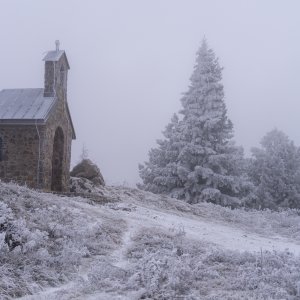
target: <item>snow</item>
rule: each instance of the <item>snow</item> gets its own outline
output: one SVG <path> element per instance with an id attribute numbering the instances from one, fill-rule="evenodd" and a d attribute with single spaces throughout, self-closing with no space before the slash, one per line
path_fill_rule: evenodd
<path id="1" fill-rule="evenodd" d="M 184 232 L 184 244 L 195 243 L 201 243 L 214 251 L 236 251 L 241 254 L 245 252 L 256 253 L 262 253 L 266 251 L 277 252 L 289 252 L 299 258 L 300 250 L 300 239 L 287 234 L 274 225 L 261 230 L 257 227 L 248 225 L 248 221 L 243 218 L 247 212 L 241 210 L 236 212 L 210 204 L 205 204 L 198 206 L 194 206 L 166 197 L 134 189 L 122 187 L 106 187 L 101 190 L 101 194 L 113 199 L 119 199 L 118 201 L 107 203 L 99 203 L 79 197 L 62 197 L 51 195 L 53 207 L 59 202 L 73 212 L 79 219 L 79 216 L 85 219 L 84 228 L 92 230 L 97 222 L 109 221 L 120 227 L 122 231 L 120 241 L 116 240 L 117 246 L 112 246 L 113 250 L 103 255 L 96 254 L 82 259 L 75 277 L 61 286 L 45 288 L 40 292 L 19 298 L 25 300 L 58 299 L 139 299 L 137 295 L 143 293 L 130 288 L 126 292 L 119 286 L 123 280 L 123 271 L 130 272 L 135 268 L 139 268 L 139 258 L 134 268 L 135 261 L 128 253 L 143 247 L 139 240 L 144 234 L 153 233 L 153 238 L 161 232 L 171 233 Z M 253 223 L 259 224 L 263 222 L 270 223 L 268 219 L 268 213 L 257 214 L 253 211 L 252 216 L 258 221 Z M 40 194 L 26 189 L 26 193 L 32 197 L 51 198 L 46 194 Z M 289 233 L 299 229 L 291 222 Z M 294 217 L 293 221 L 300 226 L 300 217 Z M 107 272 L 102 269 L 103 263 L 109 268 Z M 240 216 L 234 221 L 233 214 Z M 117 275 L 106 275 L 110 272 Z M 117 280 L 112 283 L 106 280 Z M 277 216 L 273 218 L 275 223 Z M 143 259 L 140 263 L 146 263 Z M 223 299 L 227 299 L 224 295 Z"/>
<path id="2" fill-rule="evenodd" d="M 130 245 L 131 239 L 137 231 L 138 225 L 134 222 L 128 221 L 127 224 L 128 224 L 128 228 L 123 237 L 121 247 L 112 253 L 112 260 L 114 265 L 120 268 L 126 268 L 128 261 L 126 258 L 126 254 L 127 250 Z"/>
<path id="3" fill-rule="evenodd" d="M 251 179 L 255 186 L 255 196 L 256 200 L 254 205 L 257 207 L 267 208 L 266 207 L 275 209 L 279 207 L 300 208 L 300 152 L 298 147 L 296 147 L 286 134 L 276 129 L 274 129 L 266 134 L 261 141 L 261 148 L 254 148 L 251 150 L 252 154 L 252 158 L 250 160 L 248 172 Z"/>
<path id="4" fill-rule="evenodd" d="M 283 251 L 287 249 L 295 254 L 300 254 L 300 243 L 296 243 L 290 240 L 279 237 L 266 237 L 260 236 L 254 233 L 249 233 L 226 224 L 219 224 L 205 218 L 177 215 L 171 212 L 170 213 L 162 212 L 149 208 L 140 206 L 130 213 L 121 211 L 118 211 L 118 217 L 125 219 L 127 223 L 132 224 L 128 227 L 132 229 L 147 227 L 157 227 L 165 229 L 183 227 L 186 233 L 186 237 L 197 240 L 204 240 L 218 245 L 226 249 L 242 251 L 251 251 L 270 250 Z M 125 235 L 132 234 L 129 230 Z"/>
<path id="5" fill-rule="evenodd" d="M 296 242 L 290 239 L 279 236 L 268 237 L 245 231 L 229 224 L 210 220 L 205 217 L 199 217 L 183 214 L 179 214 L 175 211 L 160 211 L 154 207 L 148 206 L 142 203 L 138 204 L 128 198 L 123 200 L 122 205 L 115 204 L 113 210 L 109 207 L 93 207 L 93 215 L 99 213 L 99 216 L 103 216 L 104 213 L 111 214 L 115 217 L 121 218 L 126 221 L 128 228 L 123 238 L 123 244 L 114 254 L 114 258 L 120 257 L 114 264 L 123 264 L 121 255 L 124 251 L 124 246 L 130 242 L 130 238 L 134 233 L 143 228 L 159 228 L 166 229 L 183 227 L 188 238 L 199 240 L 204 240 L 215 244 L 229 250 L 248 251 L 255 251 L 268 250 L 283 251 L 288 250 L 292 252 L 296 255 L 300 255 L 300 242 Z M 80 206 L 84 210 L 90 213 L 90 207 L 83 203 L 75 203 L 76 207 Z"/>
<path id="6" fill-rule="evenodd" d="M 157 141 L 158 147 L 152 148 L 149 152 L 149 160 L 139 166 L 140 176 L 143 182 L 139 187 L 145 190 L 160 194 L 167 194 L 179 199 L 183 199 L 189 203 L 196 203 L 205 201 L 232 207 L 243 206 L 247 201 L 253 186 L 247 177 L 244 169 L 246 162 L 243 156 L 243 149 L 235 146 L 233 140 L 233 123 L 228 119 L 222 83 L 222 69 L 212 49 L 210 49 L 204 39 L 197 53 L 196 60 L 188 89 L 181 99 L 182 108 L 179 112 L 181 118 L 175 114 L 163 132 L 164 139 Z"/>

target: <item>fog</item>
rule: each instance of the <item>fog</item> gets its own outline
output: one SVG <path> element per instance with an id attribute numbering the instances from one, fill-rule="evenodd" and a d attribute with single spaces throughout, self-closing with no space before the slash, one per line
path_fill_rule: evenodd
<path id="1" fill-rule="evenodd" d="M 283 131 L 300 146 L 299 122 L 300 108 L 300 1 L 252 0 L 222 0 L 218 1 L 184 0 L 89 0 L 85 1 L 65 0 L 0 0 L 0 37 L 1 41 L 0 70 L 0 89 L 39 87 L 43 86 L 44 67 L 42 59 L 46 51 L 55 49 L 54 41 L 59 38 L 62 48 L 66 51 L 70 65 L 68 88 L 68 99 L 77 137 L 72 146 L 72 165 L 78 162 L 84 144 L 90 158 L 98 164 L 108 184 L 126 183 L 132 185 L 139 181 L 138 164 L 148 159 L 148 150 L 156 145 L 156 139 L 161 138 L 163 130 L 173 114 L 179 110 L 181 94 L 187 90 L 195 59 L 195 54 L 204 36 L 224 67 L 223 78 L 228 114 L 234 124 L 236 142 L 244 147 L 248 156 L 251 146 L 258 146 L 262 136 L 275 127 Z"/>

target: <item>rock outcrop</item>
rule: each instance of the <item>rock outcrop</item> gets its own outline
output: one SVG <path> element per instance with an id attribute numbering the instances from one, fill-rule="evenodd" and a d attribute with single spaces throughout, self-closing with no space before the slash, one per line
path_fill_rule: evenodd
<path id="1" fill-rule="evenodd" d="M 105 186 L 105 182 L 100 170 L 97 165 L 93 163 L 90 159 L 83 159 L 80 163 L 76 165 L 70 173 L 71 176 L 74 177 L 83 178 L 87 179 L 97 186 Z"/>

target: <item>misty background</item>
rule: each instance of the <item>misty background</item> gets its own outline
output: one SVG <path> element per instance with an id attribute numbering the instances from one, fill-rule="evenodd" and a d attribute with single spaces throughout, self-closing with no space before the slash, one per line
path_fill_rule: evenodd
<path id="1" fill-rule="evenodd" d="M 0 0 L 0 38 L 1 42 L 0 69 L 0 90 L 7 88 L 34 88 L 43 87 L 44 73 L 43 57 L 46 51 L 55 49 L 54 40 L 59 39 L 61 43 L 60 48 L 66 51 L 70 66 L 68 81 L 68 100 L 77 137 L 72 146 L 72 166 L 78 162 L 84 144 L 90 158 L 98 164 L 108 184 L 126 183 L 132 185 L 139 181 L 138 164 L 147 160 L 150 148 L 156 146 L 156 139 L 161 138 L 162 132 L 173 114 L 179 111 L 181 94 L 187 90 L 195 59 L 195 55 L 204 35 L 224 67 L 223 78 L 228 115 L 234 124 L 236 143 L 244 147 L 247 156 L 251 147 L 258 146 L 262 137 L 275 127 L 283 131 L 300 147 L 300 72 L 300 1 L 260 0 L 228 0 L 224 1 L 178 0 L 89 0 L 85 1 L 67 0 Z"/>

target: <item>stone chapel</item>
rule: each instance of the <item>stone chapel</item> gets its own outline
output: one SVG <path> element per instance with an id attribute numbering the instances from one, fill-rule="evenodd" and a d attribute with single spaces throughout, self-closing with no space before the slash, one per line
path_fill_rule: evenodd
<path id="1" fill-rule="evenodd" d="M 44 88 L 9 89 L 5 89 L 0 92 L 0 179 L 4 181 L 12 181 L 32 187 L 48 191 L 69 191 L 69 175 L 71 152 L 71 146 L 72 140 L 76 138 L 67 100 L 67 83 L 68 71 L 70 68 L 65 51 L 59 49 L 59 42 L 56 40 L 56 50 L 47 52 L 43 60 L 45 64 Z"/>

